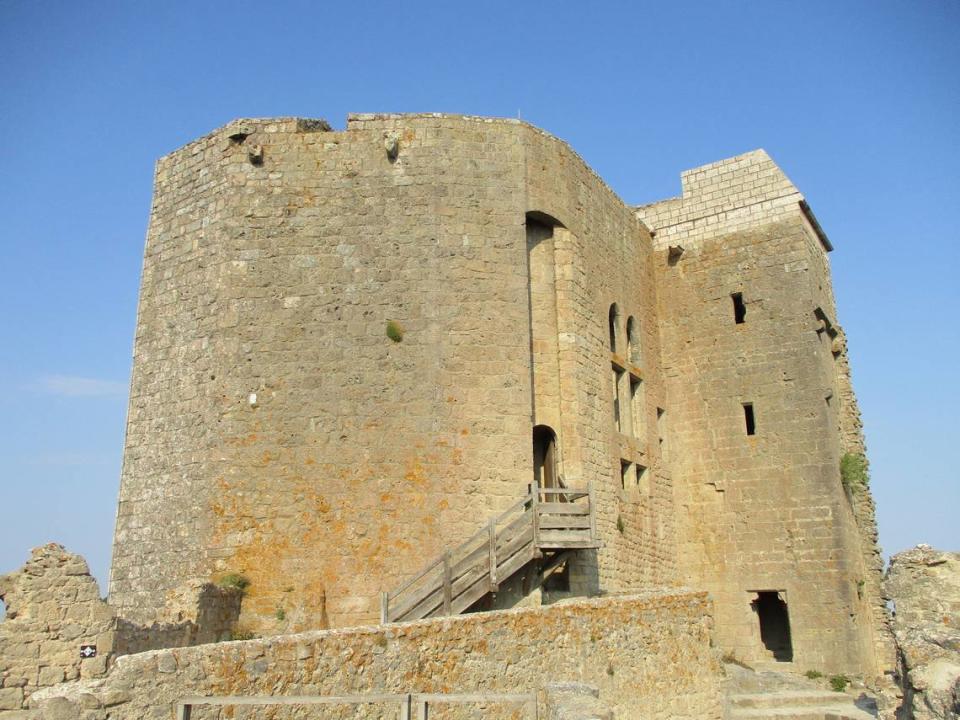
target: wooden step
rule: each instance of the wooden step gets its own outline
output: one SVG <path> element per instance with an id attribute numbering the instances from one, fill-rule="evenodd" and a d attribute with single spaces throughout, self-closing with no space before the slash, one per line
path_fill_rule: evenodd
<path id="1" fill-rule="evenodd" d="M 403 621 L 464 611 L 487 593 L 495 589 L 493 579 L 498 583 L 508 578 L 534 559 L 542 556 L 542 550 L 558 550 L 596 548 L 601 545 L 592 538 L 592 492 L 562 488 L 543 489 L 534 487 L 527 497 L 516 502 L 468 539 L 414 575 L 395 591 L 384 596 L 384 611 L 386 621 Z M 491 562 L 496 564 L 491 575 Z M 588 498 L 586 503 L 576 501 Z"/>
<path id="2" fill-rule="evenodd" d="M 541 530 L 550 529 L 559 529 L 590 530 L 590 516 L 581 516 L 569 515 L 563 516 L 541 515 L 539 522 L 539 526 Z"/>

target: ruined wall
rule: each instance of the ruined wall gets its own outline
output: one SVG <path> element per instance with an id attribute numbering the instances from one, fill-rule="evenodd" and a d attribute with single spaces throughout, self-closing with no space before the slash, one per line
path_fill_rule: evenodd
<path id="1" fill-rule="evenodd" d="M 668 595 L 579 601 L 547 608 L 515 610 L 368 628 L 314 632 L 276 638 L 145 653 L 120 659 L 107 679 L 48 691 L 33 704 L 42 711 L 55 706 L 63 718 L 90 720 L 168 717 L 176 701 L 188 695 L 333 695 L 417 692 L 532 692 L 559 680 L 573 680 L 598 687 L 601 700 L 614 710 L 617 719 L 672 720 L 720 718 L 719 653 L 711 647 L 710 605 L 704 593 L 679 593 Z M 301 717 L 293 710 L 282 717 Z"/>
<path id="2" fill-rule="evenodd" d="M 68 681 L 102 676 L 117 656 L 158 648 L 187 646 L 230 639 L 240 610 L 242 593 L 233 588 L 220 588 L 207 584 L 186 588 L 174 605 L 180 610 L 160 621 L 142 626 L 115 617 L 114 610 L 101 598 L 96 581 L 90 574 L 86 561 L 57 544 L 51 543 L 34 549 L 22 569 L 0 577 L 0 597 L 6 609 L 6 617 L 0 623 L 0 712 L 25 707 L 31 694 L 40 689 Z M 85 654 L 80 651 L 87 646 L 95 648 L 95 654 Z"/>
<path id="3" fill-rule="evenodd" d="M 816 308 L 835 318 L 823 237 L 801 203 L 803 198 L 761 150 L 683 174 L 684 197 L 638 210 L 655 233 L 659 247 L 658 300 L 670 422 L 668 432 L 681 526 L 679 563 L 689 584 L 707 587 L 716 598 L 718 636 L 723 647 L 749 663 L 773 662 L 773 654 L 761 640 L 756 591 L 778 591 L 788 604 L 793 667 L 874 675 L 878 670 L 875 646 L 876 568 L 865 565 L 862 533 L 840 481 L 839 464 L 841 454 L 838 373 L 830 342 L 822 340 Z M 733 294 L 741 293 L 745 312 L 743 323 L 736 323 Z M 748 435 L 746 404 L 751 406 L 756 434 Z M 682 254 L 670 253 L 669 246 L 683 246 Z"/>
<path id="4" fill-rule="evenodd" d="M 654 295 L 648 236 L 628 209 L 565 144 L 517 121 L 430 115 L 353 115 L 345 132 L 332 132 L 324 122 L 293 119 L 238 121 L 160 160 L 144 262 L 126 444 L 109 599 L 131 622 L 148 623 L 163 615 L 182 585 L 240 572 L 250 581 L 240 626 L 260 634 L 361 623 L 376 619 L 378 591 L 392 588 L 434 554 L 467 538 L 495 511 L 523 496 L 533 475 L 531 439 L 535 413 L 526 215 L 535 210 L 561 220 L 553 250 L 555 317 L 555 378 L 540 400 L 551 396 L 564 477 L 571 486 L 597 482 L 603 507 L 599 528 L 606 545 L 599 558 L 584 558 L 578 574 L 623 590 L 673 578 L 670 480 L 645 440 L 611 430 L 610 350 L 605 347 L 606 308 L 615 301 L 638 322 L 651 362 L 636 370 L 653 396 L 648 413 L 658 404 Z M 619 491 L 620 456 L 651 466 L 648 489 Z M 400 343 L 385 336 L 389 320 L 403 330 Z"/>
<path id="5" fill-rule="evenodd" d="M 0 599 L 6 607 L 6 618 L 0 621 L 0 713 L 25 707 L 31 695 L 39 689 L 63 682 L 102 675 L 106 670 L 114 639 L 114 619 L 112 611 L 101 598 L 97 584 L 82 557 L 66 552 L 62 546 L 52 543 L 34 549 L 27 563 L 16 572 L 0 577 Z M 98 655 L 87 659 L 81 658 L 81 645 L 95 645 Z"/>

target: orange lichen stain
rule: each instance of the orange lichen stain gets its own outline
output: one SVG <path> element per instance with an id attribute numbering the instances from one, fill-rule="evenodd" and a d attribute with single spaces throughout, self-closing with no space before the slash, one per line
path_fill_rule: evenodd
<path id="1" fill-rule="evenodd" d="M 427 477 L 423 466 L 419 458 L 415 456 L 408 459 L 405 463 L 406 470 L 404 475 L 404 479 L 415 484 L 422 485 L 427 482 Z"/>
<path id="2" fill-rule="evenodd" d="M 469 429 L 467 428 L 463 428 L 462 430 L 461 428 L 460 434 L 461 436 L 465 436 L 469 435 Z"/>
<path id="3" fill-rule="evenodd" d="M 304 464 L 308 465 L 308 466 L 316 464 L 315 458 L 311 457 L 307 457 L 304 462 Z"/>
<path id="4" fill-rule="evenodd" d="M 275 458 L 270 452 L 265 450 L 261 455 L 260 458 L 261 463 L 267 464 Z"/>
<path id="5" fill-rule="evenodd" d="M 388 503 L 391 498 L 391 497 L 390 493 L 382 493 L 380 496 L 380 502 L 383 503 Z"/>
<path id="6" fill-rule="evenodd" d="M 450 403 L 457 402 L 457 399 L 453 396 L 447 396 L 446 401 L 446 402 Z"/>
<path id="7" fill-rule="evenodd" d="M 442 510 L 449 508 L 449 503 L 447 500 L 443 499 L 438 504 L 438 508 Z"/>

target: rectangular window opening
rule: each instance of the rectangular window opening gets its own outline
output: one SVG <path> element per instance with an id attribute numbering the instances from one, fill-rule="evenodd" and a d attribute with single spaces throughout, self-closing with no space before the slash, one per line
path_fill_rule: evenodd
<path id="1" fill-rule="evenodd" d="M 633 484 L 631 477 L 633 473 L 633 465 L 629 461 L 621 460 L 621 487 L 625 490 Z"/>
<path id="2" fill-rule="evenodd" d="M 747 436 L 752 436 L 756 434 L 756 425 L 753 403 L 744 403 L 743 406 L 746 430 Z"/>
<path id="3" fill-rule="evenodd" d="M 735 324 L 742 324 L 745 322 L 746 308 L 743 299 L 742 293 L 738 292 L 731 295 L 734 309 Z"/>
<path id="4" fill-rule="evenodd" d="M 638 489 L 641 494 L 646 494 L 648 490 L 647 481 L 647 467 L 637 464 L 636 467 L 636 484 Z"/>

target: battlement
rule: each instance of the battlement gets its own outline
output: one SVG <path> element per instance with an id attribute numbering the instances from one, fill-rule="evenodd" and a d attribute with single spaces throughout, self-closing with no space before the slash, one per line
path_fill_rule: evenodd
<path id="1" fill-rule="evenodd" d="M 763 149 L 753 151 L 681 172 L 682 196 L 636 207 L 637 215 L 653 233 L 655 248 L 664 250 L 682 236 L 686 245 L 696 244 L 706 237 L 735 231 L 778 220 L 786 214 L 799 213 L 827 252 L 832 246 L 813 216 L 803 196 Z"/>

